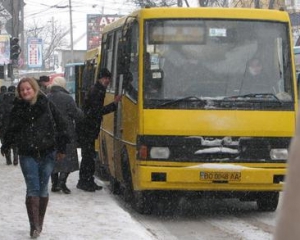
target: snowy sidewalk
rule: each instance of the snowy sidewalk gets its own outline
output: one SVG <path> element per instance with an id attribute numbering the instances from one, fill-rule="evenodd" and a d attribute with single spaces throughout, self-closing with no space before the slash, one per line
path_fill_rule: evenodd
<path id="1" fill-rule="evenodd" d="M 43 240 L 121 240 L 153 240 L 154 238 L 137 222 L 126 212 L 121 208 L 110 193 L 108 189 L 104 189 L 93 193 L 85 192 L 76 188 L 78 177 L 78 170 L 69 176 L 67 186 L 71 189 L 72 193 L 68 195 L 61 193 L 52 193 L 50 190 L 50 198 L 45 220 L 43 232 L 38 239 Z M 19 240 L 30 239 L 29 234 L 29 225 L 25 205 L 25 184 L 21 171 L 20 166 L 7 166 L 4 158 L 0 155 L 0 174 L 1 178 L 0 183 L 0 198 L 0 240 Z"/>

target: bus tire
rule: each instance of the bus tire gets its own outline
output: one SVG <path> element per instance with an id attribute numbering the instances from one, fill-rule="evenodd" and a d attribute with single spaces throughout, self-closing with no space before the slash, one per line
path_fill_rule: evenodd
<path id="1" fill-rule="evenodd" d="M 261 194 L 260 192 L 257 201 L 257 205 L 259 210 L 262 211 L 272 211 L 272 212 L 276 210 L 278 205 L 279 199 L 279 192 L 262 192 Z"/>
<path id="2" fill-rule="evenodd" d="M 104 165 L 100 163 L 100 160 L 98 159 L 96 159 L 95 164 L 95 174 L 100 180 L 107 181 L 109 180 L 109 175 L 106 170 Z"/>
<path id="3" fill-rule="evenodd" d="M 122 171 L 122 177 L 123 181 L 122 184 L 124 201 L 130 203 L 133 198 L 133 189 L 131 172 L 130 168 L 129 159 L 127 151 L 125 147 L 123 147 L 121 155 Z"/>
<path id="4" fill-rule="evenodd" d="M 110 175 L 109 179 L 110 185 L 110 190 L 112 194 L 116 195 L 120 195 L 121 191 L 120 184 L 117 180 L 117 179 Z"/>
<path id="5" fill-rule="evenodd" d="M 100 179 L 104 181 L 108 181 L 110 180 L 110 176 L 109 172 L 108 167 L 105 163 L 108 163 L 107 158 L 107 153 L 106 144 L 104 139 L 102 139 L 101 144 L 101 150 L 102 154 L 101 154 L 103 159 L 100 162 L 100 154 L 98 154 L 98 158 L 96 162 L 96 169 L 97 175 Z"/>
<path id="6" fill-rule="evenodd" d="M 153 205 L 153 201 L 152 203 L 150 194 L 145 191 L 133 191 L 133 197 L 131 203 L 132 208 L 136 211 L 141 214 L 150 214 L 152 213 Z"/>

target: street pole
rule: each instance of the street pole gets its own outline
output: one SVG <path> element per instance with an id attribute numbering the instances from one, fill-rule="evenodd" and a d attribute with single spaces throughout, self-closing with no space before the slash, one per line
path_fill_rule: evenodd
<path id="1" fill-rule="evenodd" d="M 12 37 L 15 38 L 19 39 L 19 18 L 20 5 L 20 1 L 12 1 Z M 18 60 L 12 59 L 11 67 L 12 67 L 11 79 L 11 83 L 13 86 L 13 82 L 15 79 L 15 77 L 18 77 Z"/>
<path id="2" fill-rule="evenodd" d="M 73 30 L 72 15 L 72 11 L 71 0 L 69 0 L 69 7 L 70 23 L 70 34 L 71 40 L 70 38 L 71 44 L 70 42 L 71 50 L 71 63 L 74 63 L 74 57 L 73 42 Z"/>
<path id="3" fill-rule="evenodd" d="M 25 45 L 24 32 L 24 4 L 22 1 L 21 12 L 21 55 L 20 55 L 22 63 L 22 67 L 24 64 L 25 60 L 27 56 L 25 49 Z"/>
<path id="4" fill-rule="evenodd" d="M 12 17 L 12 37 L 17 37 L 18 39 L 19 29 L 19 13 L 20 7 L 19 9 L 20 4 L 20 1 L 12 1 L 12 11 L 13 9 L 12 14 L 13 12 Z"/>

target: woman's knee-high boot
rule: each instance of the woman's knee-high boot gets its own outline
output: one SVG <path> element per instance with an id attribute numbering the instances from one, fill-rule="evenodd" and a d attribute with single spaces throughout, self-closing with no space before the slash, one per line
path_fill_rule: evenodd
<path id="1" fill-rule="evenodd" d="M 40 232 L 42 232 L 43 226 L 44 218 L 46 211 L 49 199 L 49 197 L 40 197 L 39 213 L 39 220 Z"/>
<path id="2" fill-rule="evenodd" d="M 32 238 L 36 238 L 38 237 L 40 233 L 39 218 L 39 206 L 40 198 L 35 196 L 29 196 L 27 197 L 25 202 L 27 210 L 30 226 L 30 235 Z"/>

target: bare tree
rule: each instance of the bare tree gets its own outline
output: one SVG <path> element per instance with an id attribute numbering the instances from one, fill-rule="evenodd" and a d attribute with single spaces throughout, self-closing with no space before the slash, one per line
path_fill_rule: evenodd
<path id="1" fill-rule="evenodd" d="M 268 9 L 266 8 L 272 9 L 277 8 L 275 9 L 283 8 L 285 7 L 285 3 L 284 0 L 232 0 L 231 2 L 231 6 L 234 7 L 253 8 L 261 8 Z"/>
<path id="2" fill-rule="evenodd" d="M 273 9 L 274 7 L 275 0 L 270 0 L 269 3 L 269 9 Z"/>
<path id="3" fill-rule="evenodd" d="M 177 5 L 178 1 L 179 0 L 129 0 L 137 6 L 140 6 L 142 8 L 149 6 L 147 7 L 166 7 L 170 6 Z"/>
<path id="4" fill-rule="evenodd" d="M 26 25 L 25 34 L 25 40 L 29 37 L 34 37 L 43 39 L 43 61 L 46 62 L 54 55 L 54 51 L 57 49 L 67 46 L 68 42 L 65 37 L 69 32 L 69 30 L 66 31 L 66 28 L 56 21 L 55 22 L 52 18 L 48 21 L 35 20 L 29 24 Z"/>
<path id="5" fill-rule="evenodd" d="M 232 0 L 231 2 L 231 6 L 234 7 L 242 7 L 265 8 L 274 9 L 276 5 L 278 7 L 276 8 L 284 7 L 284 1 L 280 0 Z M 199 4 L 199 6 L 204 7 L 212 7 L 216 6 L 221 7 L 228 7 L 228 0 L 198 0 Z"/>
<path id="6" fill-rule="evenodd" d="M 198 0 L 199 4 L 199 6 L 204 7 L 228 7 L 228 0 Z"/>

